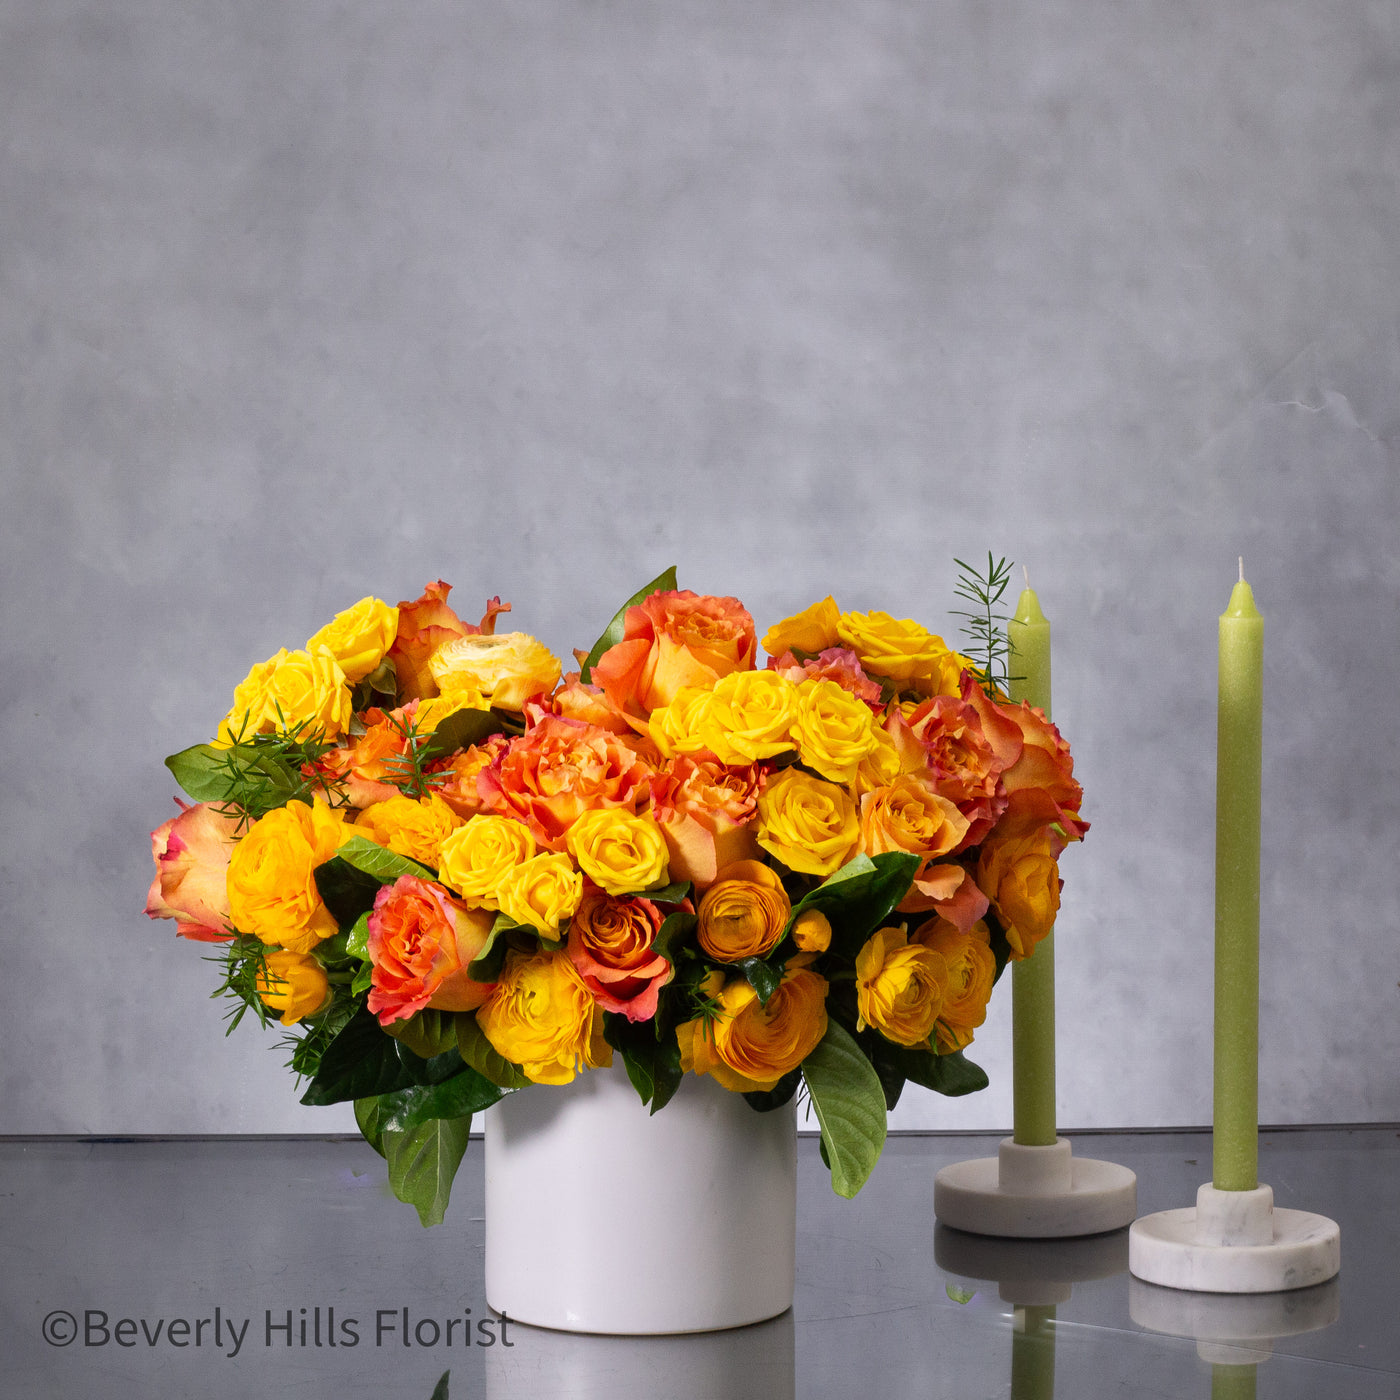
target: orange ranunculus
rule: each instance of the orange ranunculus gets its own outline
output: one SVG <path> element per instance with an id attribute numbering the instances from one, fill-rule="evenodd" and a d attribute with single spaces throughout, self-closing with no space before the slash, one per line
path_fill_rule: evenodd
<path id="1" fill-rule="evenodd" d="M 971 824 L 959 848 L 964 849 L 978 844 L 994 825 L 1005 806 L 1005 794 L 1001 782 L 1003 766 L 985 734 L 976 708 L 959 698 L 938 695 L 919 704 L 905 719 L 910 733 L 924 749 L 936 792 L 954 803 Z"/>
<path id="2" fill-rule="evenodd" d="M 699 903 L 697 938 L 701 946 L 710 957 L 723 962 L 735 962 L 751 956 L 765 956 L 781 939 L 791 911 L 791 905 L 777 872 L 755 860 L 743 860 L 722 869 Z"/>
<path id="3" fill-rule="evenodd" d="M 522 736 L 511 740 L 494 764 L 480 774 L 479 787 L 486 808 L 525 821 L 541 846 L 556 851 L 565 849 L 565 835 L 584 811 L 612 806 L 634 812 L 646 804 L 652 771 L 618 735 L 575 721 L 545 714 Z"/>
<path id="4" fill-rule="evenodd" d="M 669 869 L 671 879 L 691 881 L 703 889 L 713 882 L 720 867 L 737 860 L 756 859 L 761 852 L 754 835 L 753 819 L 762 785 L 762 770 L 756 766 L 730 767 L 705 754 L 676 756 L 665 767 L 654 782 L 653 813 L 661 827 L 670 852 Z"/>
<path id="5" fill-rule="evenodd" d="M 595 1068 L 612 1063 L 612 1050 L 603 1037 L 603 1011 L 580 976 L 566 950 L 528 952 L 512 949 L 507 953 L 498 985 L 476 1014 L 479 1027 L 498 1053 L 521 1067 L 533 1083 L 561 1084 L 571 1082 L 580 1068 Z"/>
<path id="6" fill-rule="evenodd" d="M 1061 885 L 1056 858 L 1059 846 L 1052 825 L 1045 819 L 1039 793 L 1019 793 L 1011 795 L 1005 814 L 980 850 L 975 873 L 976 882 L 992 903 L 1005 928 L 1013 960 L 1029 956 L 1038 942 L 1051 932 L 1059 906 Z"/>
<path id="7" fill-rule="evenodd" d="M 483 1004 L 495 985 L 474 982 L 467 970 L 486 942 L 495 916 L 486 911 L 469 909 L 457 902 L 439 884 L 407 875 L 380 889 L 368 920 L 368 950 L 372 967 L 368 1006 L 383 1026 L 408 1018 L 425 1008 L 456 1012 L 472 1010 Z"/>
<path id="8" fill-rule="evenodd" d="M 189 805 L 176 798 L 182 812 L 151 833 L 156 872 L 148 893 L 146 912 L 152 918 L 175 918 L 177 935 L 196 941 L 222 941 L 230 938 L 226 873 L 240 822 L 218 812 L 207 804 Z"/>
<path id="9" fill-rule="evenodd" d="M 686 687 L 709 687 L 722 676 L 753 667 L 757 644 L 753 618 L 736 598 L 699 595 L 688 591 L 654 593 L 625 613 L 623 639 L 605 652 L 592 669 L 592 682 L 601 686 L 611 701 L 632 718 L 644 722 L 653 710 L 669 704 Z"/>
<path id="10" fill-rule="evenodd" d="M 829 595 L 801 612 L 789 617 L 769 628 L 762 639 L 763 649 L 773 658 L 796 649 L 813 656 L 833 647 L 836 641 L 840 613 L 833 596 Z"/>
<path id="11" fill-rule="evenodd" d="M 427 585 L 421 597 L 413 602 L 399 602 L 396 637 L 387 657 L 395 664 L 400 697 L 406 700 L 437 695 L 438 688 L 429 668 L 431 656 L 443 644 L 465 635 L 494 633 L 496 613 L 509 610 L 509 604 L 501 605 L 498 597 L 489 601 L 481 625 L 465 624 L 446 602 L 451 586 L 439 580 Z"/>
<path id="12" fill-rule="evenodd" d="M 827 980 L 808 966 L 815 955 L 802 953 L 789 960 L 779 986 L 764 1006 L 759 1003 L 757 992 L 743 979 L 724 984 L 721 972 L 707 978 L 703 989 L 718 1003 L 713 1015 L 701 1016 L 676 1027 L 683 1071 L 710 1075 L 726 1088 L 736 1092 L 770 1091 L 786 1073 L 798 1067 L 825 1037 L 828 1023 L 826 1004 Z"/>
<path id="13" fill-rule="evenodd" d="M 996 975 L 996 961 L 990 947 L 990 932 L 980 920 L 968 931 L 962 931 L 945 919 L 936 917 L 919 926 L 910 936 L 910 941 L 931 948 L 943 956 L 948 972 L 947 986 L 935 1030 L 935 1046 L 942 1054 L 963 1048 L 972 1041 L 975 1029 L 983 1024 Z"/>
<path id="14" fill-rule="evenodd" d="M 621 1014 L 633 1022 L 651 1019 L 656 1014 L 659 992 L 674 976 L 674 966 L 664 957 L 653 951 L 653 944 L 662 922 L 661 911 L 648 899 L 636 897 L 616 897 L 590 885 L 573 916 L 568 933 L 568 954 L 581 978 L 601 1009 Z"/>

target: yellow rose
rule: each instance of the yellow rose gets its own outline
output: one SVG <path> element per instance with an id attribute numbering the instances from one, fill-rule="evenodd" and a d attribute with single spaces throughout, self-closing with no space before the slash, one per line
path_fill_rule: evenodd
<path id="1" fill-rule="evenodd" d="M 421 800 L 402 795 L 386 799 L 363 811 L 355 823 L 357 830 L 387 849 L 431 867 L 438 866 L 440 850 L 445 839 L 462 825 L 460 819 L 440 796 L 430 794 Z"/>
<path id="2" fill-rule="evenodd" d="M 789 767 L 772 780 L 758 799 L 758 843 L 791 870 L 825 877 L 832 874 L 856 854 L 860 833 L 857 806 L 845 789 Z"/>
<path id="3" fill-rule="evenodd" d="M 559 939 L 562 926 L 577 908 L 583 893 L 583 879 L 567 855 L 560 853 L 547 853 L 537 855 L 514 866 L 502 876 L 496 888 L 496 897 L 501 911 L 515 923 L 532 926 L 551 939 Z"/>
<path id="4" fill-rule="evenodd" d="M 641 892 L 663 886 L 666 882 L 668 849 L 664 834 L 655 820 L 649 815 L 636 815 L 622 808 L 597 808 L 585 812 L 572 824 L 566 835 L 566 843 L 582 871 L 608 894 L 617 895 Z"/>
<path id="5" fill-rule="evenodd" d="M 873 715 L 868 705 L 831 679 L 800 683 L 797 693 L 797 710 L 792 729 L 801 761 L 831 781 L 848 784 L 854 783 L 862 763 L 879 745 Z"/>
<path id="6" fill-rule="evenodd" d="M 812 605 L 800 613 L 783 620 L 769 629 L 762 639 L 763 648 L 770 656 L 780 657 L 789 650 L 815 655 L 837 643 L 839 611 L 833 598 L 829 595 L 824 599 Z"/>
<path id="7" fill-rule="evenodd" d="M 536 841 L 524 823 L 496 815 L 484 814 L 472 818 L 449 835 L 441 847 L 438 870 L 440 880 L 473 904 L 492 909 L 499 909 L 497 890 L 505 876 L 517 866 L 536 855 Z"/>
<path id="8" fill-rule="evenodd" d="M 874 730 L 874 744 L 859 766 L 852 785 L 858 795 L 886 786 L 899 776 L 902 766 L 901 755 L 894 739 L 884 728 L 876 726 Z"/>
<path id="9" fill-rule="evenodd" d="M 317 959 L 308 954 L 276 949 L 265 955 L 264 967 L 256 977 L 256 990 L 263 1003 L 271 1009 L 282 1013 L 280 1019 L 283 1026 L 289 1026 L 317 1013 L 324 1008 L 330 997 L 330 986 L 326 972 Z"/>
<path id="10" fill-rule="evenodd" d="M 908 1047 L 927 1046 L 942 1009 L 949 978 L 944 955 L 920 943 L 909 943 L 902 929 L 888 927 L 878 930 L 862 948 L 856 959 L 858 1028 L 870 1025 L 891 1041 Z"/>
<path id="11" fill-rule="evenodd" d="M 974 1030 L 983 1023 L 995 979 L 996 961 L 990 947 L 990 934 L 985 923 L 978 920 L 966 934 L 945 918 L 933 918 L 921 925 L 911 936 L 911 940 L 933 949 L 944 957 L 948 972 L 948 983 L 935 1031 L 936 1047 L 941 1054 L 960 1049 L 972 1042 Z"/>
<path id="12" fill-rule="evenodd" d="M 861 850 L 871 856 L 892 851 L 904 851 L 934 859 L 954 851 L 968 833 L 970 822 L 952 802 L 935 792 L 929 777 L 904 773 L 887 786 L 864 794 L 860 804 Z"/>
<path id="13" fill-rule="evenodd" d="M 697 732 L 706 745 L 723 763 L 745 766 L 794 748 L 791 731 L 797 711 L 797 687 L 785 677 L 770 671 L 733 672 L 716 682 L 711 703 L 706 710 Z"/>
<path id="14" fill-rule="evenodd" d="M 491 706 L 519 711 L 530 698 L 552 691 L 563 671 L 559 660 L 535 638 L 522 632 L 495 634 L 471 634 L 448 641 L 430 655 L 429 669 L 440 691 L 448 695 L 461 691 L 483 695 Z"/>
<path id="15" fill-rule="evenodd" d="M 497 1052 L 517 1065 L 536 1083 L 561 1084 L 571 1082 L 578 1070 L 611 1064 L 612 1051 L 603 1038 L 603 1015 L 565 950 L 528 953 L 512 949 L 506 956 L 499 981 L 491 995 L 476 1013 L 480 1028 Z"/>
<path id="16" fill-rule="evenodd" d="M 255 665 L 235 690 L 232 708 L 220 725 L 216 745 L 226 746 L 260 733 L 306 728 L 330 739 L 348 728 L 351 717 L 351 695 L 344 673 L 329 647 L 321 646 L 312 651 L 289 652 L 284 648 L 266 661 Z"/>
<path id="17" fill-rule="evenodd" d="M 718 989 L 716 977 L 705 986 L 719 1003 L 713 1016 L 702 1016 L 676 1027 L 683 1071 L 710 1075 L 726 1088 L 736 1092 L 767 1091 L 806 1058 L 821 1041 L 827 1030 L 826 979 L 805 966 L 811 955 L 800 955 L 789 962 L 780 984 L 763 1007 L 749 982 L 738 979 Z"/>
<path id="18" fill-rule="evenodd" d="M 240 931 L 255 934 L 262 942 L 307 954 L 317 943 L 339 931 L 335 920 L 323 903 L 314 878 L 315 868 L 332 858 L 348 834 L 340 814 L 318 798 L 312 806 L 294 801 L 261 817 L 235 846 L 230 859 L 227 880 L 231 923 Z"/>
<path id="19" fill-rule="evenodd" d="M 819 910 L 814 908 L 805 910 L 794 920 L 791 932 L 795 944 L 801 951 L 818 953 L 825 952 L 829 948 L 832 935 L 832 927 L 827 916 Z"/>
<path id="20" fill-rule="evenodd" d="M 887 613 L 876 611 L 868 613 L 842 613 L 837 625 L 840 642 L 854 651 L 866 672 L 886 677 L 927 694 L 942 693 L 957 694 L 960 668 L 957 657 L 942 639 L 910 619 L 897 620 Z"/>
<path id="21" fill-rule="evenodd" d="M 702 732 L 714 700 L 714 691 L 699 687 L 682 688 L 671 702 L 652 711 L 648 721 L 648 734 L 660 754 L 665 758 L 697 753 L 708 747 Z"/>
<path id="22" fill-rule="evenodd" d="M 318 647 L 325 646 L 332 652 L 349 682 L 353 685 L 376 669 L 395 640 L 398 624 L 398 610 L 373 597 L 365 597 L 349 609 L 341 612 L 307 641 L 306 650 L 314 655 Z"/>
<path id="23" fill-rule="evenodd" d="M 698 941 L 707 954 L 720 961 L 731 962 L 752 956 L 765 956 L 781 940 L 790 912 L 790 903 L 777 872 L 757 861 L 744 860 L 732 863 L 719 871 L 716 880 L 705 893 L 698 907 Z"/>

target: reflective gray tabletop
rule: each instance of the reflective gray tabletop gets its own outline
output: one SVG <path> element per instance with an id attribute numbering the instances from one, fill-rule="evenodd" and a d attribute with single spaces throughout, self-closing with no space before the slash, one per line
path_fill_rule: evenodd
<path id="1" fill-rule="evenodd" d="M 1274 1299 L 1275 1316 L 1262 1329 L 1253 1304 L 1151 1288 L 1128 1277 L 1126 1232 L 1065 1245 L 987 1241 L 934 1227 L 932 1177 L 944 1163 L 996 1152 L 992 1135 L 893 1136 L 871 1182 L 854 1202 L 833 1197 L 811 1136 L 799 1139 L 798 1281 L 793 1311 L 759 1327 L 693 1337 L 627 1340 L 549 1333 L 493 1318 L 483 1294 L 482 1145 L 475 1141 L 459 1174 L 446 1224 L 427 1231 L 387 1192 L 382 1163 L 362 1142 L 340 1139 L 219 1139 L 144 1141 L 0 1140 L 0 1324 L 5 1396 L 208 1397 L 295 1395 L 429 1400 L 445 1372 L 450 1400 L 481 1397 L 765 1397 L 977 1397 L 1240 1396 L 1394 1400 L 1400 1395 L 1400 1131 L 1378 1127 L 1262 1133 L 1259 1170 L 1280 1204 L 1328 1215 L 1342 1227 L 1343 1273 L 1331 1284 Z M 1120 1162 L 1137 1172 L 1142 1213 L 1190 1204 L 1211 1166 L 1206 1133 L 1079 1134 L 1075 1154 Z M 599 1222 L 599 1251 L 631 1249 L 626 1220 Z M 1256 1341 L 1230 1347 L 1171 1334 L 1185 1330 Z"/>

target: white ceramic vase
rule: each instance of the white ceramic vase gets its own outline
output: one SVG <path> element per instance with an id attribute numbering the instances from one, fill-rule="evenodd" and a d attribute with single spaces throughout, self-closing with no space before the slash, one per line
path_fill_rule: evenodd
<path id="1" fill-rule="evenodd" d="M 486 1297 L 490 1307 L 519 1322 L 574 1332 L 641 1335 L 705 1331 L 745 1325 L 776 1316 L 791 1306 L 794 1288 L 796 1171 L 794 1106 L 762 1114 L 706 1076 L 686 1075 L 673 1100 L 654 1117 L 639 1100 L 617 1056 L 613 1068 L 581 1074 L 570 1086 L 534 1086 L 506 1097 L 485 1114 Z"/>

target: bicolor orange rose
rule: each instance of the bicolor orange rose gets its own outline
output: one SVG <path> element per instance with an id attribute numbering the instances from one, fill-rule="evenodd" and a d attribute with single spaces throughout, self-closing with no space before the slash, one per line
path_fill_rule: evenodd
<path id="1" fill-rule="evenodd" d="M 494 985 L 474 982 L 467 970 L 486 942 L 494 919 L 489 912 L 465 908 L 437 883 L 410 876 L 403 876 L 379 891 L 368 920 L 368 950 L 372 967 L 368 1006 L 383 1026 L 408 1018 L 425 1008 L 454 1012 L 474 1010 L 491 994 Z"/>
<path id="2" fill-rule="evenodd" d="M 600 686 L 581 683 L 578 672 L 573 672 L 564 678 L 564 684 L 554 692 L 551 702 L 554 712 L 562 717 L 586 723 L 617 734 L 631 736 L 635 731 L 620 709 L 607 696 Z"/>
<path id="3" fill-rule="evenodd" d="M 196 941 L 222 941 L 230 938 L 227 870 L 239 827 L 239 821 L 221 814 L 207 804 L 189 805 L 176 798 L 182 812 L 150 833 L 156 872 L 148 893 L 145 913 L 151 918 L 175 918 L 177 935 Z"/>
<path id="4" fill-rule="evenodd" d="M 684 687 L 711 687 L 721 676 L 752 668 L 758 644 L 753 619 L 737 598 L 694 594 L 688 591 L 654 593 L 625 613 L 623 639 L 605 652 L 592 669 L 592 682 L 601 686 L 611 701 L 629 716 L 644 721 L 655 709 L 670 704 Z"/>
<path id="5" fill-rule="evenodd" d="M 1081 785 L 1073 778 L 1073 762 L 1069 746 L 1056 727 L 1041 710 L 1023 704 L 999 706 L 1001 714 L 1018 728 L 1022 741 L 1020 754 L 1001 776 L 1007 795 L 1036 793 L 1042 808 L 1059 828 L 1065 841 L 1081 840 L 1090 825 L 1078 815 L 1083 797 Z"/>
<path id="6" fill-rule="evenodd" d="M 429 666 L 432 655 L 445 643 L 470 634 L 494 634 L 496 614 L 509 610 L 509 604 L 501 605 L 499 598 L 491 599 L 480 625 L 465 624 L 446 601 L 452 587 L 439 579 L 427 585 L 421 597 L 413 602 L 399 602 L 396 636 L 387 656 L 395 665 L 400 696 L 405 699 L 435 696 L 439 692 Z"/>
<path id="7" fill-rule="evenodd" d="M 904 773 L 887 786 L 865 794 L 861 800 L 861 849 L 870 856 L 892 851 L 904 851 L 933 860 L 958 850 L 969 828 L 969 822 L 952 802 L 938 794 L 928 777 Z"/>
<path id="8" fill-rule="evenodd" d="M 497 734 L 478 745 L 474 745 L 454 755 L 446 766 L 437 771 L 445 778 L 437 784 L 436 791 L 460 818 L 469 819 L 485 810 L 485 802 L 480 789 L 480 776 L 495 763 L 505 751 L 509 741 L 506 735 Z"/>
<path id="9" fill-rule="evenodd" d="M 1003 766 L 984 732 L 976 708 L 959 698 L 938 695 L 921 703 L 907 717 L 908 732 L 923 748 L 936 793 L 954 803 L 970 823 L 959 850 L 978 844 L 992 827 L 1007 804 L 1002 781 Z"/>
<path id="10" fill-rule="evenodd" d="M 790 650 L 769 659 L 767 669 L 775 671 L 798 685 L 805 680 L 831 680 L 876 710 L 881 706 L 882 692 L 880 685 L 867 676 L 854 652 L 849 649 L 831 646 L 800 662 Z"/>
<path id="11" fill-rule="evenodd" d="M 680 755 L 670 761 L 656 778 L 653 790 L 653 814 L 661 827 L 669 850 L 669 873 L 672 880 L 692 881 L 702 889 L 713 883 L 720 868 L 737 860 L 756 859 L 760 853 L 752 824 L 762 786 L 762 769 L 753 765 L 737 766 L 724 765 L 710 755 Z"/>
<path id="12" fill-rule="evenodd" d="M 568 936 L 568 954 L 584 983 L 601 1009 L 622 1014 L 633 1022 L 651 1019 L 656 1013 L 660 990 L 672 980 L 675 971 L 671 963 L 652 948 L 662 922 L 661 911 L 650 900 L 634 897 L 620 898 L 589 886 L 572 918 Z"/>

